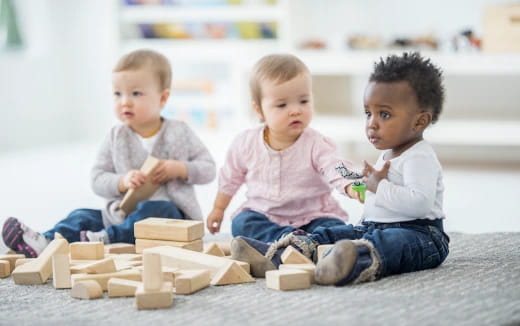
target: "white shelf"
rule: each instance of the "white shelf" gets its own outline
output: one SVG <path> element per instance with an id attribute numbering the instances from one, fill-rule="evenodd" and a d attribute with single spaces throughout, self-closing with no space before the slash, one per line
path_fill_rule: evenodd
<path id="1" fill-rule="evenodd" d="M 425 132 L 425 139 L 434 144 L 450 145 L 473 146 L 499 146 L 516 147 L 520 146 L 520 122 L 516 121 L 484 120 L 467 121 L 465 120 L 442 120 L 442 116 L 438 123 L 429 127 Z M 364 119 L 360 117 L 330 116 L 314 116 L 311 126 L 334 140 L 345 142 L 364 142 L 368 144 L 365 134 L 364 123 Z"/>
<path id="2" fill-rule="evenodd" d="M 520 55 L 508 54 L 464 53 L 449 53 L 421 51 L 423 55 L 430 58 L 432 62 L 441 67 L 446 75 L 516 75 L 520 74 Z M 347 51 L 310 50 L 306 51 L 300 51 L 296 53 L 309 67 L 312 73 L 319 75 L 362 75 L 369 74 L 373 67 L 374 62 L 387 56 L 392 53 L 399 54 L 407 50 L 371 51 Z"/>
<path id="3" fill-rule="evenodd" d="M 121 10 L 121 21 L 124 23 L 153 23 L 176 22 L 195 22 L 199 21 L 210 22 L 234 22 L 238 21 L 255 22 L 269 22 L 276 21 L 282 17 L 283 11 L 281 5 L 225 5 L 220 7 L 216 6 L 186 7 L 176 6 L 142 5 L 140 6 L 123 6 Z"/>
<path id="4" fill-rule="evenodd" d="M 275 51 L 278 43 L 276 39 L 249 40 L 235 39 L 197 40 L 156 39 L 133 39 L 131 40 L 123 40 L 121 45 L 123 52 L 127 52 L 142 48 L 152 48 L 166 54 L 170 54 L 177 59 L 182 59 L 203 60 L 204 62 L 229 61 L 233 61 L 237 58 L 249 53 L 267 53 Z"/>

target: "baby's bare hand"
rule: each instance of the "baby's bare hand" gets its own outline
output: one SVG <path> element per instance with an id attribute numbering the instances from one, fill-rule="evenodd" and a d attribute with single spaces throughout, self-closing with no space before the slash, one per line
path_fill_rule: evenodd
<path id="1" fill-rule="evenodd" d="M 146 181 L 146 177 L 144 173 L 138 170 L 131 170 L 124 176 L 123 181 L 123 186 L 127 189 L 136 189 L 143 185 Z"/>
<path id="2" fill-rule="evenodd" d="M 364 176 L 363 181 L 366 185 L 366 189 L 374 193 L 376 193 L 379 182 L 383 179 L 387 179 L 388 173 L 390 166 L 390 161 L 386 161 L 382 169 L 381 170 L 377 170 L 371 165 L 364 160 L 364 168 L 363 172 Z"/>

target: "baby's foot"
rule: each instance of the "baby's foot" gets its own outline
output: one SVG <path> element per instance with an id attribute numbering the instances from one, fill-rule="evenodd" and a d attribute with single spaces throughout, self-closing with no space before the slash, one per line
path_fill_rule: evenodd
<path id="1" fill-rule="evenodd" d="M 36 258 L 45 248 L 50 241 L 41 234 L 34 231 L 14 217 L 9 217 L 4 223 L 2 233 L 3 240 L 6 245 L 13 250 L 24 255 L 29 258 Z"/>
<path id="2" fill-rule="evenodd" d="M 83 242 L 101 242 L 105 244 L 109 244 L 110 243 L 108 233 L 104 230 L 103 230 L 96 232 L 91 231 L 87 230 L 83 230 L 85 231 L 80 231 L 80 241 Z"/>

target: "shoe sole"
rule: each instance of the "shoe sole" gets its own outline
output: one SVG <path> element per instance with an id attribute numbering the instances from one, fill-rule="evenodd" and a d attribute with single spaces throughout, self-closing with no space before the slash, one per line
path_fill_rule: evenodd
<path id="1" fill-rule="evenodd" d="M 31 247 L 25 243 L 23 239 L 23 235 L 24 231 L 22 230 L 20 222 L 14 217 L 9 217 L 5 222 L 3 226 L 2 234 L 3 240 L 6 246 L 18 253 L 24 254 L 28 258 L 36 258 L 38 255 L 36 251 Z"/>
<path id="2" fill-rule="evenodd" d="M 251 246 L 244 240 L 239 238 L 234 238 L 231 243 L 231 258 L 235 260 L 246 262 L 250 264 L 250 268 L 251 274 L 255 277 L 264 278 L 266 271 L 272 270 L 276 269 L 275 265 L 268 259 Z"/>
<path id="3" fill-rule="evenodd" d="M 336 243 L 329 253 L 324 257 L 319 260 L 315 270 L 315 279 L 318 284 L 325 285 L 331 285 L 336 283 L 350 274 L 357 260 L 357 253 L 356 246 L 349 240 L 344 240 Z"/>

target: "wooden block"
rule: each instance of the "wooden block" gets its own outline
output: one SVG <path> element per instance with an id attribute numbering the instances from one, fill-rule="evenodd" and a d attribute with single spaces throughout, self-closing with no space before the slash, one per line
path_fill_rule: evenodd
<path id="1" fill-rule="evenodd" d="M 108 244 L 104 246 L 105 253 L 112 254 L 121 254 L 125 253 L 130 254 L 134 254 L 136 253 L 136 249 L 134 244 L 122 243 L 114 243 L 112 244 Z"/>
<path id="2" fill-rule="evenodd" d="M 209 244 L 208 245 L 206 249 L 205 247 L 204 253 L 207 254 L 216 256 L 223 257 L 226 255 L 216 243 L 211 243 Z"/>
<path id="3" fill-rule="evenodd" d="M 153 252 L 161 254 L 161 259 L 162 265 L 182 269 L 208 269 L 212 278 L 223 266 L 225 266 L 231 261 L 235 262 L 245 269 L 247 273 L 250 273 L 249 264 L 221 257 L 214 256 L 194 251 L 173 247 L 161 246 L 163 247 L 146 248 L 144 252 Z"/>
<path id="4" fill-rule="evenodd" d="M 117 260 L 136 261 L 142 261 L 142 254 L 120 254 L 114 255 L 110 254 L 110 257 L 117 261 Z"/>
<path id="5" fill-rule="evenodd" d="M 208 270 L 180 270 L 175 277 L 175 288 L 174 290 L 176 294 L 191 294 L 204 288 L 210 285 L 210 274 Z"/>
<path id="6" fill-rule="evenodd" d="M 146 181 L 143 185 L 136 189 L 129 189 L 126 193 L 121 202 L 119 208 L 123 210 L 127 214 L 129 214 L 135 210 L 138 203 L 142 201 L 150 198 L 159 188 L 161 184 L 156 184 L 152 183 L 151 174 L 155 168 L 160 164 L 160 160 L 154 157 L 149 156 L 143 164 L 140 170 L 144 173 L 146 177 Z"/>
<path id="7" fill-rule="evenodd" d="M 204 235 L 204 223 L 201 221 L 187 220 L 183 220 L 164 218 L 149 217 L 134 224 L 134 232 L 135 238 L 144 239 L 180 241 L 191 241 L 202 238 Z"/>
<path id="8" fill-rule="evenodd" d="M 223 266 L 215 275 L 212 279 L 211 282 L 212 285 L 220 285 L 235 284 L 242 283 L 255 282 L 255 279 L 236 263 L 232 261 L 227 264 L 227 266 Z"/>
<path id="9" fill-rule="evenodd" d="M 172 284 L 168 282 L 164 282 L 160 290 L 156 291 L 145 291 L 143 284 L 139 285 L 135 292 L 136 304 L 138 310 L 145 309 L 155 309 L 166 308 L 170 307 L 173 303 L 173 299 Z"/>
<path id="10" fill-rule="evenodd" d="M 275 270 L 267 271 L 265 275 L 266 283 L 267 288 L 278 290 L 290 290 L 305 289 L 310 288 L 311 284 L 309 275 L 307 272 L 300 270 L 293 270 L 287 269 L 285 270 Z"/>
<path id="11" fill-rule="evenodd" d="M 108 290 L 108 297 L 121 297 L 134 296 L 137 288 L 141 283 L 141 282 L 131 280 L 116 278 L 110 278 L 107 284 Z"/>
<path id="12" fill-rule="evenodd" d="M 9 276 L 10 276 L 11 273 L 10 262 L 6 260 L 0 260 L 0 278 L 5 278 Z"/>
<path id="13" fill-rule="evenodd" d="M 0 255 L 0 260 L 2 260 L 9 261 L 10 265 L 10 273 L 12 273 L 16 266 L 16 261 L 20 259 L 25 259 L 25 255 L 21 254 L 8 254 L 4 255 Z"/>
<path id="14" fill-rule="evenodd" d="M 69 254 L 55 254 L 52 258 L 53 283 L 54 288 L 59 289 L 64 289 L 71 288 L 71 278 L 69 259 Z"/>
<path id="15" fill-rule="evenodd" d="M 317 256 L 318 262 L 322 257 L 324 252 L 328 250 L 328 249 L 333 247 L 335 245 L 331 244 L 328 244 L 324 245 L 319 245 L 317 248 Z"/>
<path id="16" fill-rule="evenodd" d="M 15 263 L 15 268 L 19 266 L 34 260 L 36 258 L 20 258 L 22 259 L 17 259 Z"/>
<path id="17" fill-rule="evenodd" d="M 170 282 L 173 284 L 174 284 L 175 278 L 175 273 L 178 273 L 180 269 L 176 268 L 164 266 L 161 266 L 162 274 L 162 280 L 165 282 Z M 134 268 L 136 269 L 134 270 L 140 270 L 138 271 L 143 272 L 143 266 L 139 266 Z"/>
<path id="18" fill-rule="evenodd" d="M 70 268 L 71 272 L 75 274 L 77 273 L 98 274 L 109 273 L 113 273 L 117 271 L 115 263 L 113 258 L 109 257 L 104 259 L 92 262 L 87 263 L 82 265 L 77 265 Z"/>
<path id="19" fill-rule="evenodd" d="M 104 244 L 101 242 L 75 242 L 70 244 L 70 252 L 71 260 L 98 260 L 104 258 Z"/>
<path id="20" fill-rule="evenodd" d="M 313 264 L 282 264 L 280 265 L 279 266 L 279 270 L 284 270 L 288 269 L 295 270 L 301 270 L 305 271 L 309 274 L 311 283 L 315 283 L 314 278 L 314 273 L 316 266 Z"/>
<path id="21" fill-rule="evenodd" d="M 284 264 L 313 264 L 313 263 L 310 259 L 305 256 L 295 248 L 291 246 L 288 246 L 283 252 L 281 256 L 281 259 Z"/>
<path id="22" fill-rule="evenodd" d="M 118 271 L 132 269 L 139 266 L 142 267 L 142 261 L 134 261 L 118 260 L 114 260 L 117 272 Z"/>
<path id="23" fill-rule="evenodd" d="M 98 282 L 103 290 L 105 292 L 108 288 L 108 280 L 111 278 L 119 278 L 132 280 L 137 281 L 141 281 L 142 279 L 140 271 L 134 270 L 126 270 L 114 273 L 96 274 L 76 274 L 70 275 L 73 287 L 75 283 L 80 282 L 86 280 L 92 280 Z"/>
<path id="24" fill-rule="evenodd" d="M 12 255 L 17 254 L 16 251 L 15 251 L 11 249 L 7 249 L 7 252 L 6 250 L 5 255 Z"/>
<path id="25" fill-rule="evenodd" d="M 160 254 L 156 253 L 150 253 L 148 252 L 143 254 L 143 272 L 142 277 L 143 283 L 143 287 L 145 291 L 157 291 L 161 289 L 163 281 L 162 281 L 161 258 Z"/>
<path id="26" fill-rule="evenodd" d="M 71 292 L 71 297 L 79 299 L 94 299 L 103 297 L 103 291 L 100 285 L 96 281 L 90 280 L 85 280 L 80 282 L 76 282 L 72 287 Z"/>
<path id="27" fill-rule="evenodd" d="M 13 279 L 16 284 L 42 284 L 46 282 L 52 273 L 52 256 L 56 254 L 68 254 L 69 250 L 68 242 L 63 239 L 54 239 L 49 244 L 37 258 L 32 261 L 16 267 L 12 274 Z"/>
<path id="28" fill-rule="evenodd" d="M 54 235 L 54 239 L 65 239 L 59 232 L 55 232 Z"/>
<path id="29" fill-rule="evenodd" d="M 220 248 L 224 253 L 225 256 L 231 255 L 231 243 L 228 241 L 217 241 L 219 242 L 215 242 Z"/>
<path id="30" fill-rule="evenodd" d="M 144 249 L 149 248 L 161 246 L 170 246 L 175 247 L 201 252 L 203 247 L 203 243 L 201 239 L 198 239 L 191 241 L 186 242 L 182 241 L 172 241 L 162 240 L 140 239 L 136 239 L 136 253 L 142 253 Z"/>

